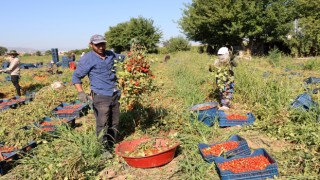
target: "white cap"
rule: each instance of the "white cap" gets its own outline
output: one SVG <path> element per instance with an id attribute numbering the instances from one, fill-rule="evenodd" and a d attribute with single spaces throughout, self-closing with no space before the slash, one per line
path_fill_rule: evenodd
<path id="1" fill-rule="evenodd" d="M 228 54 L 229 56 L 229 51 L 227 47 L 221 47 L 218 51 L 218 53 L 216 54 L 221 55 Z"/>

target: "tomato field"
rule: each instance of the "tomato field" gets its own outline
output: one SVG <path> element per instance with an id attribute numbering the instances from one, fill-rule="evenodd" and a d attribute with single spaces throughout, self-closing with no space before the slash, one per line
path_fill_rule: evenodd
<path id="1" fill-rule="evenodd" d="M 21 77 L 22 95 L 35 91 L 35 99 L 24 105 L 20 105 L 14 109 L 6 109 L 0 113 L 0 141 L 6 142 L 7 146 L 21 147 L 34 139 L 39 145 L 22 158 L 14 162 L 13 166 L 0 179 L 158 179 L 219 179 L 219 174 L 214 163 L 205 162 L 196 146 L 200 143 L 212 144 L 225 141 L 234 134 L 238 134 L 246 139 L 251 151 L 262 147 L 274 158 L 278 165 L 279 179 L 319 179 L 320 170 L 320 125 L 318 107 L 309 111 L 291 108 L 290 103 L 299 95 L 303 93 L 309 93 L 315 103 L 320 103 L 319 93 L 311 93 L 320 84 L 305 84 L 305 79 L 311 77 L 320 77 L 320 60 L 316 58 L 302 59 L 296 59 L 289 57 L 283 57 L 278 65 L 270 64 L 270 57 L 256 57 L 251 60 L 241 60 L 239 66 L 235 68 L 235 78 L 234 97 L 232 101 L 232 107 L 227 114 L 227 119 L 246 119 L 245 113 L 252 112 L 256 118 L 253 124 L 249 126 L 219 127 L 218 122 L 209 127 L 198 121 L 192 121 L 190 117 L 190 107 L 206 102 L 217 101 L 210 95 L 213 91 L 213 80 L 208 70 L 208 66 L 212 63 L 215 57 L 193 51 L 171 54 L 170 60 L 162 63 L 163 55 L 153 54 L 143 54 L 140 58 L 140 67 L 132 65 L 135 55 L 131 54 L 125 63 L 118 67 L 126 70 L 119 83 L 124 89 L 124 100 L 121 105 L 120 126 L 120 132 L 121 140 L 140 138 L 144 136 L 153 137 L 170 137 L 180 142 L 175 158 L 169 163 L 160 167 L 148 169 L 141 169 L 128 166 L 122 158 L 116 155 L 111 159 L 104 159 L 100 154 L 102 147 L 97 141 L 95 130 L 95 120 L 92 110 L 82 117 L 76 119 L 75 129 L 60 125 L 56 135 L 33 129 L 23 131 L 21 127 L 31 125 L 45 116 L 52 116 L 52 110 L 58 105 L 65 102 L 71 102 L 77 99 L 77 93 L 71 82 L 72 70 L 59 68 L 60 74 L 48 74 L 46 66 L 39 68 L 21 70 Z M 232 172 L 239 172 L 265 168 L 269 161 L 260 156 L 246 159 L 246 169 L 238 169 L 241 159 L 233 161 Z M 10 81 L 4 81 L 7 74 L 1 73 L 0 78 L 0 95 L 2 99 L 10 98 L 15 95 L 15 90 Z M 23 63 L 50 62 L 51 56 L 44 56 L 36 57 L 20 57 Z M 61 81 L 65 85 L 61 88 L 55 89 L 50 86 L 54 81 Z M 85 77 L 83 86 L 86 92 L 90 92 L 88 79 Z M 225 149 L 232 149 L 238 145 L 231 142 L 223 145 Z M 221 146 L 216 149 L 208 149 L 208 153 L 219 153 Z M 136 97 L 134 100 L 125 98 L 129 95 Z M 34 79 L 35 75 L 45 77 L 41 79 Z M 223 163 L 218 165 L 222 168 L 228 165 Z M 133 100 L 139 102 L 132 105 Z M 142 91 L 147 92 L 140 96 Z"/>

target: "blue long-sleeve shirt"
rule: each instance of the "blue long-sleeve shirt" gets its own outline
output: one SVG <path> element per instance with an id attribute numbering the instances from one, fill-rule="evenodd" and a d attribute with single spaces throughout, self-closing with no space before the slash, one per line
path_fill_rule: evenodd
<path id="1" fill-rule="evenodd" d="M 112 96 L 114 91 L 116 90 L 116 81 L 117 79 L 114 68 L 114 58 L 116 58 L 116 54 L 106 52 L 107 56 L 104 60 L 100 58 L 98 54 L 97 54 L 93 51 L 91 51 L 87 53 L 82 57 L 81 57 L 77 65 L 77 67 L 72 76 L 72 83 L 75 84 L 80 84 L 82 83 L 81 79 L 87 75 L 88 75 L 90 82 L 90 89 L 94 92 L 98 94 L 100 94 L 108 96 Z"/>

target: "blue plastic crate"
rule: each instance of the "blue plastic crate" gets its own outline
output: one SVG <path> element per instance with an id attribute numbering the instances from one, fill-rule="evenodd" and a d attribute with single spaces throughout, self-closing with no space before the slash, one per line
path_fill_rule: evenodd
<path id="1" fill-rule="evenodd" d="M 77 100 L 74 101 L 70 103 L 65 103 L 65 102 L 58 105 L 56 108 L 71 109 L 82 110 L 88 108 L 88 104 L 86 103 L 82 103 L 81 101 Z M 71 106 L 79 106 L 75 108 L 74 108 Z"/>
<path id="2" fill-rule="evenodd" d="M 26 97 L 15 96 L 15 97 L 8 99 L 12 102 L 15 102 L 19 104 L 28 104 L 31 100 L 31 98 L 26 96 Z"/>
<path id="3" fill-rule="evenodd" d="M 59 105 L 55 108 L 52 110 L 52 114 L 56 117 L 61 118 L 77 118 L 82 116 L 87 112 L 88 108 L 88 104 L 84 103 L 80 103 L 80 101 L 74 101 L 71 103 L 63 103 Z M 77 105 L 75 104 L 81 104 L 81 106 L 75 109 L 72 110 L 75 110 L 71 113 L 58 113 L 59 110 L 71 110 L 71 108 L 65 108 L 65 107 L 73 105 Z"/>
<path id="4" fill-rule="evenodd" d="M 218 172 L 220 176 L 221 180 L 248 180 L 246 179 L 254 180 L 258 180 L 270 178 L 274 178 L 275 176 L 279 177 L 278 170 L 278 166 L 275 160 L 269 155 L 265 149 L 261 148 L 259 148 L 254 151 L 251 155 L 245 156 L 238 156 L 228 159 L 226 159 L 222 157 L 218 157 L 214 158 L 214 161 L 216 165 Z M 218 163 L 222 163 L 226 162 L 231 161 L 238 158 L 250 157 L 259 156 L 259 155 L 263 155 L 264 156 L 269 160 L 270 164 L 265 168 L 267 169 L 240 173 L 234 173 L 228 170 L 221 170 Z"/>
<path id="5" fill-rule="evenodd" d="M 0 105 L 5 106 L 12 108 L 16 108 L 18 104 L 15 102 L 10 101 L 10 99 L 4 99 L 0 100 Z"/>
<path id="6" fill-rule="evenodd" d="M 208 126 L 212 126 L 214 123 L 216 116 L 217 118 L 217 114 L 218 108 L 217 110 L 218 104 L 217 102 L 205 102 L 207 103 L 198 104 L 194 106 L 193 105 L 190 109 L 191 112 L 190 117 L 191 120 L 197 119 L 197 120 L 202 122 Z M 200 109 L 207 106 L 211 106 L 211 108 L 203 110 Z"/>
<path id="7" fill-rule="evenodd" d="M 301 94 L 290 104 L 292 108 L 301 110 L 305 110 L 307 111 L 317 106 L 317 103 L 313 101 L 311 96 L 309 94 L 305 93 L 304 93 L 302 94 Z"/>
<path id="8" fill-rule="evenodd" d="M 252 113 L 246 113 L 246 116 L 249 117 L 245 120 L 229 120 L 225 117 L 227 116 L 225 112 L 221 110 L 218 111 L 218 116 L 219 126 L 222 127 L 238 126 L 239 125 L 241 126 L 246 125 L 250 125 L 254 123 L 252 122 L 254 122 L 256 118 L 255 117 Z"/>
<path id="9" fill-rule="evenodd" d="M 307 84 L 311 84 L 320 83 L 320 78 L 312 77 L 310 77 L 308 78 L 303 81 Z"/>
<path id="10" fill-rule="evenodd" d="M 232 135 L 226 142 L 232 141 L 239 142 L 239 144 L 237 148 L 230 150 L 226 152 L 224 152 L 219 156 L 223 156 L 228 158 L 239 155 L 250 155 L 251 151 L 247 144 L 246 140 L 238 135 Z M 222 142 L 218 142 L 220 143 L 211 144 L 211 145 L 200 143 L 198 146 L 200 153 L 206 162 L 212 163 L 213 162 L 215 157 L 217 157 L 218 156 L 210 155 L 205 156 L 203 153 L 203 149 L 219 144 L 224 143 Z"/>
<path id="11" fill-rule="evenodd" d="M 0 105 L 0 112 L 1 112 L 5 110 L 10 108 L 10 106 L 4 105 Z"/>
<path id="12" fill-rule="evenodd" d="M 53 118 L 47 116 L 43 117 L 39 122 L 34 122 L 34 124 L 36 127 L 45 128 L 52 128 L 56 129 L 58 125 L 67 125 L 71 127 L 75 127 L 75 118 Z M 59 123 L 61 124 L 53 125 L 44 125 L 45 122 L 51 122 L 58 121 L 62 120 L 63 119 L 66 121 L 64 122 Z"/>

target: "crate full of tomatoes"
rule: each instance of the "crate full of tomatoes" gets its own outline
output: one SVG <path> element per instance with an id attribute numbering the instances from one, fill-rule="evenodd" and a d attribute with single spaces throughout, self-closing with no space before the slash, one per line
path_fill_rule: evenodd
<path id="1" fill-rule="evenodd" d="M 219 110 L 218 113 L 218 118 L 219 126 L 222 127 L 236 126 L 241 125 L 239 126 L 247 125 L 252 125 L 256 118 L 255 117 L 252 113 L 246 113 L 245 115 L 239 114 L 227 114 L 223 111 Z"/>
<path id="2" fill-rule="evenodd" d="M 37 122 L 34 122 L 33 125 L 35 126 L 32 126 L 38 128 L 42 131 L 50 133 L 56 133 L 54 132 L 58 129 L 56 128 L 61 125 L 70 127 L 74 127 L 75 125 L 75 118 L 53 118 L 46 116 L 42 118 Z M 27 130 L 33 128 L 30 126 L 25 126 L 20 129 L 22 129 Z"/>
<path id="3" fill-rule="evenodd" d="M 4 99 L 0 100 L 0 112 L 9 108 L 15 108 L 17 107 L 17 103 L 15 102 L 13 102 L 8 99 Z"/>
<path id="4" fill-rule="evenodd" d="M 28 97 L 15 96 L 15 97 L 8 99 L 11 101 L 9 102 L 14 102 L 18 104 L 26 104 L 30 102 L 32 100 L 30 99 L 32 98 Z"/>
<path id="5" fill-rule="evenodd" d="M 73 101 L 75 102 L 67 103 L 63 103 L 59 105 L 55 108 L 52 111 L 52 112 L 55 117 L 62 118 L 75 118 L 80 117 L 84 115 L 88 109 L 88 104 L 84 103 L 82 103 L 79 101 Z"/>
<path id="6" fill-rule="evenodd" d="M 227 158 L 239 155 L 250 155 L 251 152 L 245 139 L 241 137 L 238 135 L 233 135 L 226 141 L 213 144 L 210 145 L 201 143 L 197 145 L 204 160 L 210 163 L 214 162 L 214 158 L 220 156 L 227 157 Z"/>
<path id="7" fill-rule="evenodd" d="M 219 175 L 222 180 L 226 180 L 257 179 L 261 179 L 274 178 L 279 176 L 278 171 L 278 166 L 275 160 L 269 155 L 265 149 L 261 148 L 255 150 L 251 155 L 243 156 L 236 156 L 230 159 L 226 159 L 222 157 L 218 157 L 214 158 L 214 161 L 218 170 Z"/>
<path id="8" fill-rule="evenodd" d="M 1 144 L 0 142 L 0 173 L 1 175 L 5 173 L 6 169 L 10 166 L 11 162 L 18 159 L 18 153 L 19 149 L 18 148 L 14 146 L 10 146 L 6 145 L 2 142 Z"/>

